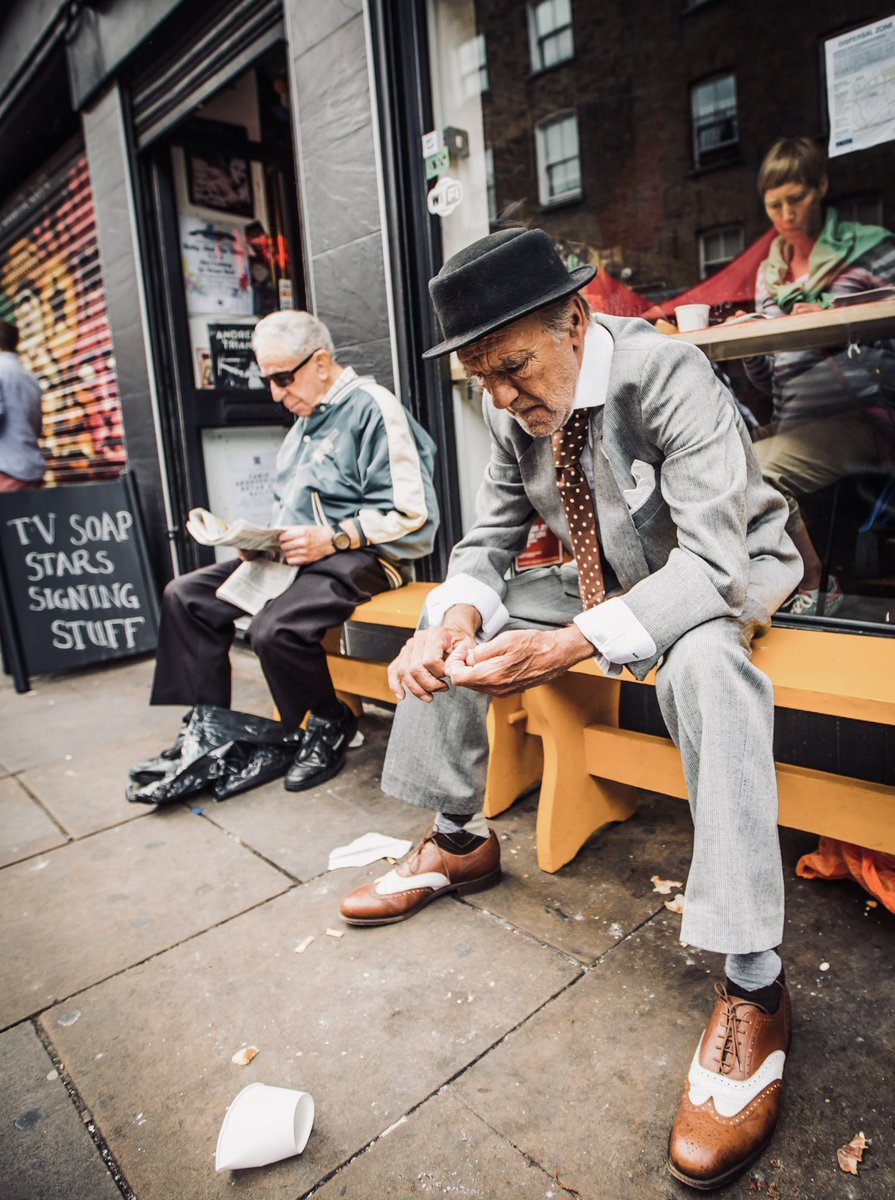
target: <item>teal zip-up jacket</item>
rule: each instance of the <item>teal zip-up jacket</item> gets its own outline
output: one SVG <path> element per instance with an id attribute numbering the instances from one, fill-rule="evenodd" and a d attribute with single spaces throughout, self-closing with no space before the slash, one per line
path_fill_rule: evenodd
<path id="1" fill-rule="evenodd" d="M 272 521 L 273 525 L 337 525 L 345 519 L 354 520 L 365 541 L 385 560 L 399 566 L 432 552 L 439 516 L 432 476 L 436 444 L 392 394 L 370 377 L 360 377 L 349 367 L 309 417 L 299 419 L 288 432 L 278 454 Z"/>

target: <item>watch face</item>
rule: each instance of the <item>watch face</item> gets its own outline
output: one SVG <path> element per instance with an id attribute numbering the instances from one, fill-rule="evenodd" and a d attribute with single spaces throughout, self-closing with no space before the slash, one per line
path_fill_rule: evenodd
<path id="1" fill-rule="evenodd" d="M 345 550 L 350 548 L 351 541 L 350 534 L 343 529 L 335 530 L 332 540 L 332 544 L 337 551 Z"/>

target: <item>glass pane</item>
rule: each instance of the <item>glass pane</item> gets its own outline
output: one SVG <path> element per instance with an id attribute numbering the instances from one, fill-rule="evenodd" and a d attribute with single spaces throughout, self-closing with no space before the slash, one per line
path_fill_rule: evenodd
<path id="1" fill-rule="evenodd" d="M 817 48 L 829 35 L 822 7 L 802 6 L 799 40 L 789 43 L 786 71 L 775 69 L 779 31 L 770 23 L 756 25 L 749 5 L 692 4 L 652 4 L 649 23 L 633 21 L 623 5 L 575 4 L 574 38 L 568 0 L 523 7 L 486 0 L 429 0 L 433 128 L 465 131 L 470 155 L 453 157 L 445 174 L 462 186 L 461 201 L 439 220 L 445 258 L 490 231 L 519 224 L 545 228 L 570 266 L 591 262 L 602 269 L 586 294 L 595 310 L 614 316 L 642 316 L 662 332 L 701 344 L 714 338 L 713 358 L 759 442 L 816 429 L 823 435 L 800 460 L 811 478 L 799 480 L 798 507 L 818 558 L 837 579 L 845 598 L 833 618 L 895 624 L 895 502 L 891 478 L 895 448 L 895 299 L 862 294 L 895 285 L 895 241 L 884 233 L 853 241 L 854 222 L 895 229 L 895 184 L 891 138 L 834 156 L 826 166 L 830 191 L 809 204 L 807 227 L 813 246 L 825 224 L 861 250 L 814 285 L 791 265 L 793 243 L 773 225 L 755 188 L 759 164 L 783 133 L 811 137 L 821 122 L 813 119 L 800 128 L 795 114 L 816 114 L 827 85 Z M 462 441 L 461 490 L 464 522 L 470 522 L 488 440 L 477 405 L 455 361 L 455 417 Z M 456 48 L 481 37 L 489 48 L 489 92 L 468 96 L 456 68 Z M 708 305 L 710 330 L 677 334 L 675 309 L 689 303 Z M 842 315 L 825 307 L 856 303 L 850 356 L 842 337 Z M 549 43 L 552 70 L 532 77 L 531 70 Z M 719 46 L 727 47 L 731 69 L 718 76 Z M 737 111 L 737 94 L 763 98 Z M 793 361 L 806 369 L 786 372 Z"/>

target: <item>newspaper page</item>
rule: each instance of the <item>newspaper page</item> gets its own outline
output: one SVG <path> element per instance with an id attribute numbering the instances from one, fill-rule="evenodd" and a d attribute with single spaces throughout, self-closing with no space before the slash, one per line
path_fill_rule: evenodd
<path id="1" fill-rule="evenodd" d="M 895 14 L 827 40 L 825 46 L 826 80 L 830 131 L 828 153 L 831 158 L 880 144 L 895 139 Z"/>
<path id="2" fill-rule="evenodd" d="M 234 605 L 254 617 L 268 601 L 279 595 L 289 587 L 296 577 L 299 568 L 282 562 L 277 562 L 263 557 L 243 562 L 220 586 L 215 593 L 219 598 Z"/>
<path id="3" fill-rule="evenodd" d="M 279 537 L 286 527 L 263 527 L 241 518 L 229 523 L 204 508 L 195 508 L 190 510 L 186 524 L 187 531 L 201 544 L 208 546 L 228 546 L 259 551 L 279 551 Z"/>

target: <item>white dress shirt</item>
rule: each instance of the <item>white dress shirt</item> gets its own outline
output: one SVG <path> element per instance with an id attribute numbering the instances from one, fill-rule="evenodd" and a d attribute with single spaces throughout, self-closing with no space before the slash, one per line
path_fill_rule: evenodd
<path id="1" fill-rule="evenodd" d="M 595 662 L 605 674 L 618 677 L 624 664 L 653 656 L 656 652 L 655 642 L 621 597 L 615 597 L 579 614 L 573 620 L 582 633 L 595 647 Z M 426 607 L 428 623 L 433 626 L 441 624 L 447 610 L 455 604 L 470 604 L 479 611 L 483 622 L 478 637 L 481 642 L 491 640 L 509 620 L 509 614 L 498 593 L 492 588 L 465 572 L 451 577 L 429 594 Z M 613 348 L 612 336 L 604 327 L 592 323 L 586 336 L 582 361 L 572 408 L 592 408 L 602 406 L 606 400 Z M 582 455 L 581 465 L 593 493 L 594 489 L 593 447 L 589 437 L 587 448 Z M 625 498 L 633 496 L 637 489 L 630 489 Z"/>

